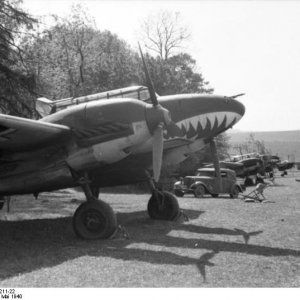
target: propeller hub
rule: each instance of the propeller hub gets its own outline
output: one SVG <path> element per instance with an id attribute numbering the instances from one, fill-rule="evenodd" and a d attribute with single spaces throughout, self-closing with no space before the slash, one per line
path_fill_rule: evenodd
<path id="1" fill-rule="evenodd" d="M 150 132 L 151 133 L 153 133 L 156 128 L 162 123 L 167 126 L 171 123 L 171 115 L 169 111 L 165 108 L 164 108 L 160 105 L 152 106 L 154 105 L 147 105 L 146 108 L 146 113 L 145 111 L 147 125 Z"/>

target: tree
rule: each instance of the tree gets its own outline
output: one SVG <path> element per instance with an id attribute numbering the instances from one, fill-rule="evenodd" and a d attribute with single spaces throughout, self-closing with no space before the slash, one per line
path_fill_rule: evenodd
<path id="1" fill-rule="evenodd" d="M 38 92 L 42 95 L 54 99 L 79 96 L 108 90 L 134 84 L 146 84 L 142 64 L 138 54 L 132 50 L 127 43 L 114 34 L 108 31 L 99 31 L 95 26 L 92 18 L 83 13 L 84 9 L 75 6 L 68 17 L 64 19 L 55 19 L 56 24 L 51 28 L 40 33 L 33 39 L 25 41 L 28 53 L 27 62 L 36 77 Z M 204 80 L 202 74 L 196 72 L 196 62 L 188 53 L 180 53 L 165 60 L 158 57 L 154 58 L 148 54 L 147 60 L 152 78 L 157 92 L 162 95 L 180 93 L 209 93 L 213 91 L 208 86 L 208 82 Z"/>
<path id="2" fill-rule="evenodd" d="M 166 60 L 163 60 L 159 57 L 154 58 L 148 55 L 147 59 L 151 74 L 157 93 L 161 95 L 167 95 L 181 93 L 210 93 L 214 90 L 209 87 L 209 82 L 204 80 L 202 73 L 195 72 L 196 66 L 196 62 L 189 54 L 185 53 L 181 53 L 171 57 Z"/>
<path id="3" fill-rule="evenodd" d="M 92 19 L 83 13 L 84 9 L 80 9 L 76 5 L 71 12 L 71 15 L 64 19 L 60 19 L 56 18 L 56 24 L 52 27 L 42 32 L 34 39 L 27 41 L 28 54 L 27 59 L 31 69 L 36 75 L 39 93 L 53 99 L 59 99 L 69 97 L 75 97 L 104 91 L 130 85 L 139 82 L 139 69 L 138 56 L 128 45 L 128 44 L 109 31 L 100 31 L 95 27 Z"/>
<path id="4" fill-rule="evenodd" d="M 148 50 L 152 51 L 162 59 L 167 60 L 173 53 L 174 55 L 175 50 L 181 47 L 184 41 L 188 39 L 190 35 L 187 28 L 181 24 L 180 15 L 178 12 L 174 13 L 170 13 L 169 11 L 161 11 L 157 15 L 151 14 L 141 25 L 141 33 L 145 46 Z"/>
<path id="5" fill-rule="evenodd" d="M 33 100 L 34 90 L 34 79 L 33 74 L 29 72 L 23 60 L 24 53 L 22 48 L 18 45 L 17 41 L 22 34 L 22 29 L 29 30 L 31 29 L 36 20 L 31 17 L 19 7 L 20 1 L 16 1 L 0 0 L 0 75 L 0 108 L 1 112 L 16 115 L 34 116 L 34 110 Z"/>

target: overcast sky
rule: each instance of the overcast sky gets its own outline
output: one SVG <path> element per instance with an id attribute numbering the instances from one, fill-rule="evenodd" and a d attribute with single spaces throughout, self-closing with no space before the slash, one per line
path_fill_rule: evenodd
<path id="1" fill-rule="evenodd" d="M 72 3 L 81 2 L 88 8 L 89 12 L 95 19 L 98 29 L 107 29 L 119 35 L 135 48 L 137 43 L 137 33 L 140 22 L 149 15 L 162 10 L 168 10 L 180 13 L 182 21 L 191 30 L 191 39 L 187 42 L 185 51 L 189 53 L 196 59 L 199 69 L 216 93 L 229 96 L 243 92 L 247 94 L 239 99 L 246 105 L 246 113 L 243 119 L 236 125 L 234 129 L 252 131 L 287 130 L 300 130 L 300 1 L 161 1 L 117 1 L 89 0 L 85 1 L 63 0 L 23 0 L 23 8 L 35 15 L 43 15 L 56 14 L 60 16 L 68 15 Z"/>

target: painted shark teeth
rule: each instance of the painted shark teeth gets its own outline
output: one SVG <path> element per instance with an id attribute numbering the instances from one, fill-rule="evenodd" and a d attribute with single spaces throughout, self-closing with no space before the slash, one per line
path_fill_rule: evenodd
<path id="1" fill-rule="evenodd" d="M 181 130 L 181 136 L 190 139 L 195 139 L 201 137 L 201 135 L 210 131 L 213 133 L 217 133 L 218 131 L 222 131 L 235 124 L 241 117 L 240 115 L 234 112 L 215 112 L 211 113 L 208 113 L 193 117 L 180 121 L 176 124 Z M 165 138 L 169 138 L 167 132 L 165 132 Z"/>
<path id="2" fill-rule="evenodd" d="M 216 120 L 216 114 L 208 114 L 207 117 L 208 121 L 210 122 L 211 128 L 213 128 Z"/>
<path id="3" fill-rule="evenodd" d="M 216 114 L 216 117 L 218 124 L 219 127 L 223 122 L 225 117 L 225 114 L 222 112 Z"/>

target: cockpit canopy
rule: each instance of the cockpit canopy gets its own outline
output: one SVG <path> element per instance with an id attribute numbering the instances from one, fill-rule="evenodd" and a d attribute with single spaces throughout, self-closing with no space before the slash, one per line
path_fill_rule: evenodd
<path id="1" fill-rule="evenodd" d="M 43 97 L 36 100 L 36 109 L 42 118 L 43 117 L 64 109 L 83 103 L 99 100 L 105 100 L 113 98 L 128 98 L 135 99 L 147 102 L 151 101 L 150 100 L 150 96 L 148 88 L 144 86 L 132 86 L 118 89 L 80 97 L 74 98 L 67 98 L 59 100 L 53 101 L 49 99 Z"/>

